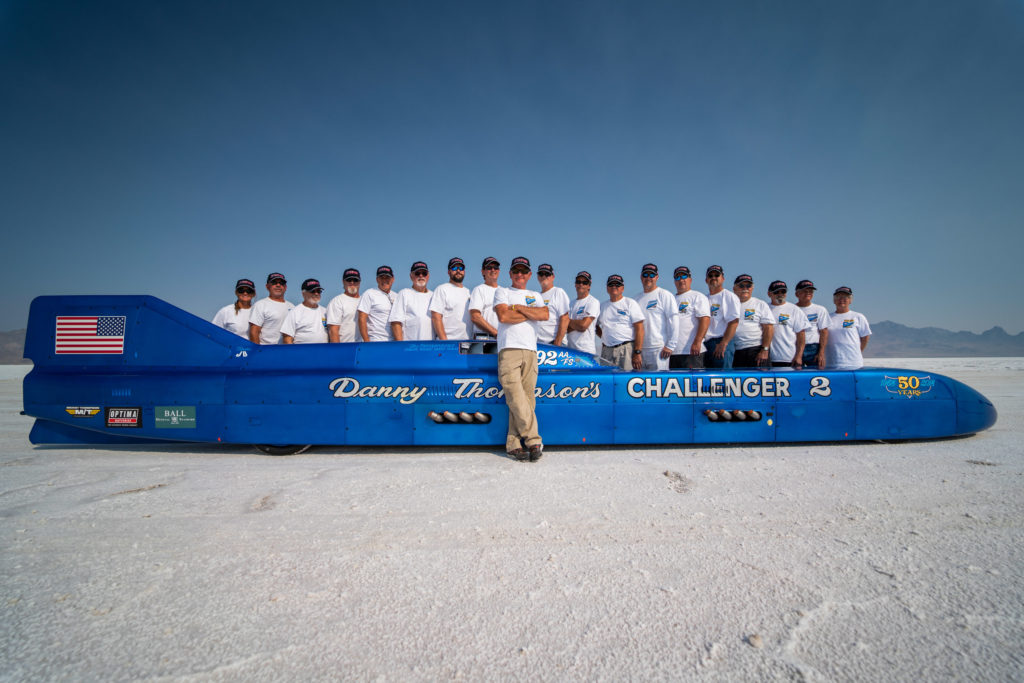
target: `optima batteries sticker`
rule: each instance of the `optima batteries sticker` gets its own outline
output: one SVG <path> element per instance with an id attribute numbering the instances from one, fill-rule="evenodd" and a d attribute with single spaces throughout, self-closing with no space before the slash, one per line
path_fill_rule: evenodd
<path id="1" fill-rule="evenodd" d="M 105 414 L 105 419 L 106 427 L 111 428 L 137 428 L 141 427 L 141 407 L 107 407 Z"/>

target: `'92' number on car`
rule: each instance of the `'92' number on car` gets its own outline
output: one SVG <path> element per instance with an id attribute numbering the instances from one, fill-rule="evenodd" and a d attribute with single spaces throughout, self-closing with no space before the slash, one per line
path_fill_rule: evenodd
<path id="1" fill-rule="evenodd" d="M 538 350 L 537 352 L 538 365 L 557 365 L 557 352 L 553 350 Z"/>

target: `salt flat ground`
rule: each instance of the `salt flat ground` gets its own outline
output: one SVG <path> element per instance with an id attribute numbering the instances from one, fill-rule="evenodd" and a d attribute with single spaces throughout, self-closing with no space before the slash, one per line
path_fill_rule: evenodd
<path id="1" fill-rule="evenodd" d="M 79 680 L 570 679 L 1019 680 L 1024 674 L 1024 447 L 1024 359 L 926 359 L 884 363 L 949 374 L 979 389 L 998 405 L 999 420 L 993 429 L 970 438 L 925 442 L 713 447 L 552 448 L 538 464 L 515 463 L 490 450 L 320 448 L 288 459 L 263 456 L 242 447 L 181 446 L 94 448 L 32 447 L 27 440 L 31 419 L 20 416 L 22 367 L 0 367 L 0 678 L 7 680 Z"/>

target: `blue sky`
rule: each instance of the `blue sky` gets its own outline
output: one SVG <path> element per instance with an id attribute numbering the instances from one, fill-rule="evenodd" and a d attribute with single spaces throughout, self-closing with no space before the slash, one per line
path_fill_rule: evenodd
<path id="1" fill-rule="evenodd" d="M 531 2 L 32 2 L 0 2 L 0 214 L 9 294 L 0 303 L 0 330 L 23 328 L 32 296 L 69 293 L 151 293 L 206 318 L 231 300 L 235 279 L 285 272 L 295 301 L 302 278 L 319 277 L 334 296 L 344 267 L 359 267 L 367 287 L 378 264 L 392 265 L 403 287 L 412 261 L 427 260 L 437 285 L 452 254 L 466 258 L 475 285 L 483 256 L 494 255 L 505 264 L 516 254 L 555 264 L 557 283 L 571 292 L 572 275 L 584 267 L 600 278 L 619 271 L 638 292 L 641 264 L 688 265 L 701 274 L 709 263 L 721 263 L 728 278 L 748 271 L 762 297 L 770 279 L 814 279 L 824 305 L 837 285 L 853 286 L 856 308 L 871 320 L 979 331 L 999 324 L 1013 334 L 1024 330 L 1013 284 L 1024 243 L 1024 11 L 1022 2 Z"/>

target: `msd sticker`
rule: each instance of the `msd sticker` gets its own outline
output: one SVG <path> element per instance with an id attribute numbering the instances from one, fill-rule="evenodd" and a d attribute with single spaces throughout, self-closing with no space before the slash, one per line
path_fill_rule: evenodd
<path id="1" fill-rule="evenodd" d="M 107 407 L 105 414 L 105 423 L 107 428 L 137 428 L 141 427 L 141 407 Z"/>

